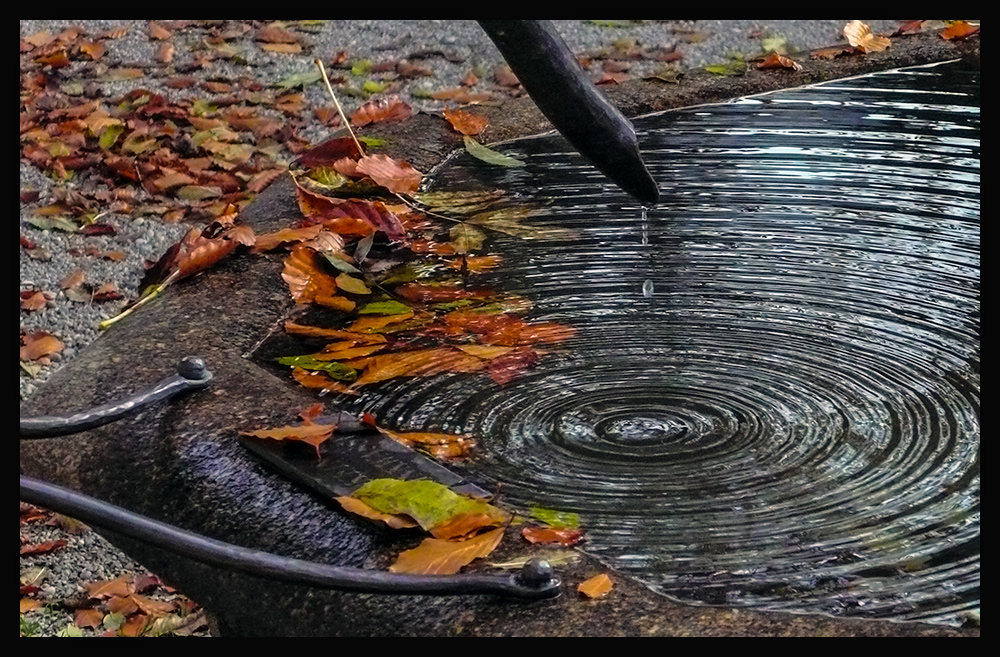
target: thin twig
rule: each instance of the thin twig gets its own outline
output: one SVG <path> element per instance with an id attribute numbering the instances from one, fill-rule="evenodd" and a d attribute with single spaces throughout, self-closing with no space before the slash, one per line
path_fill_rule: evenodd
<path id="1" fill-rule="evenodd" d="M 351 126 L 332 88 L 323 64 L 319 58 L 314 60 L 320 71 L 327 89 L 337 109 L 343 123 L 348 130 L 358 149 L 359 153 L 363 154 L 364 151 Z"/>

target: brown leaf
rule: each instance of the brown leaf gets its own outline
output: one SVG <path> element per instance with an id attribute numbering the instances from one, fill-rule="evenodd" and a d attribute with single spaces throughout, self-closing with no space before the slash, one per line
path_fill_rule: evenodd
<path id="1" fill-rule="evenodd" d="M 870 27 L 861 21 L 855 20 L 847 24 L 844 28 L 843 32 L 849 43 L 865 52 L 875 52 L 884 50 L 888 48 L 890 44 L 889 38 L 874 35 Z"/>
<path id="2" fill-rule="evenodd" d="M 522 347 L 491 360 L 487 366 L 487 374 L 499 385 L 505 385 L 516 378 L 524 371 L 534 366 L 540 360 L 537 352 L 530 348 Z"/>
<path id="3" fill-rule="evenodd" d="M 156 60 L 164 64 L 169 64 L 173 59 L 175 48 L 173 44 L 169 42 L 162 42 L 158 47 L 155 56 Z"/>
<path id="4" fill-rule="evenodd" d="M 48 305 L 49 299 L 44 292 L 36 290 L 26 290 L 21 293 L 20 308 L 29 312 L 36 311 L 44 308 Z"/>
<path id="5" fill-rule="evenodd" d="M 175 606 L 174 602 L 162 601 L 135 594 L 134 593 L 131 597 L 143 614 L 154 617 L 168 615 L 173 611 Z"/>
<path id="6" fill-rule="evenodd" d="M 284 244 L 307 241 L 316 238 L 323 229 L 322 224 L 316 224 L 312 226 L 297 228 L 287 228 L 281 229 L 273 233 L 264 234 L 257 237 L 253 250 L 257 252 L 266 252 Z"/>
<path id="7" fill-rule="evenodd" d="M 554 544 L 566 547 L 573 546 L 580 542 L 584 536 L 584 530 L 577 528 L 533 527 L 526 527 L 522 529 L 522 536 L 531 543 Z"/>
<path id="8" fill-rule="evenodd" d="M 250 432 L 241 432 L 242 435 L 250 436 L 264 439 L 297 441 L 312 445 L 316 450 L 317 458 L 320 458 L 319 446 L 325 442 L 332 436 L 335 426 L 322 424 L 302 424 L 304 425 L 279 427 L 268 429 L 262 429 Z"/>
<path id="9" fill-rule="evenodd" d="M 609 593 L 613 586 L 613 582 L 607 574 L 603 573 L 591 578 L 581 583 L 578 587 L 578 593 L 592 599 L 602 597 Z"/>
<path id="10" fill-rule="evenodd" d="M 378 184 L 395 193 L 411 193 L 417 191 L 423 176 L 422 173 L 407 163 L 381 154 L 364 156 L 358 160 L 357 171 L 370 177 Z"/>
<path id="11" fill-rule="evenodd" d="M 961 40 L 980 32 L 980 25 L 973 25 L 962 20 L 958 20 L 953 22 L 946 28 L 939 33 L 940 37 L 947 40 Z"/>
<path id="12" fill-rule="evenodd" d="M 150 20 L 148 26 L 148 33 L 150 38 L 156 40 L 164 40 L 169 38 L 173 35 L 172 31 L 164 27 L 155 21 Z"/>
<path id="13" fill-rule="evenodd" d="M 802 66 L 790 58 L 773 52 L 756 65 L 760 69 L 782 68 L 798 71 L 804 70 Z"/>
<path id="14" fill-rule="evenodd" d="M 255 36 L 255 40 L 273 44 L 294 44 L 298 43 L 298 38 L 278 23 L 272 23 L 261 28 Z"/>
<path id="15" fill-rule="evenodd" d="M 381 230 L 391 239 L 402 239 L 405 235 L 405 231 L 398 217 L 382 203 L 358 199 L 347 200 L 330 198 L 313 193 L 298 185 L 297 190 L 297 198 L 300 210 L 308 220 L 308 224 L 323 223 L 327 229 L 344 236 L 368 236 L 375 230 Z"/>
<path id="16" fill-rule="evenodd" d="M 107 610 L 113 613 L 117 613 L 124 616 L 128 616 L 138 611 L 139 609 L 138 605 L 133 598 L 134 596 L 130 595 L 128 596 L 112 596 L 106 603 Z"/>
<path id="17" fill-rule="evenodd" d="M 337 288 L 334 278 L 321 269 L 315 251 L 309 247 L 299 246 L 292 250 L 291 254 L 285 261 L 282 277 L 289 286 L 289 291 L 293 300 L 297 303 L 309 303 L 315 300 L 317 296 L 332 296 Z"/>
<path id="18" fill-rule="evenodd" d="M 328 392 L 358 396 L 362 393 L 350 389 L 343 383 L 333 379 L 323 372 L 306 370 L 302 368 L 292 367 L 292 376 L 295 381 L 307 388 L 314 389 L 318 389 Z"/>
<path id="19" fill-rule="evenodd" d="M 909 20 L 902 23 L 892 35 L 895 36 L 911 33 L 915 33 L 920 31 L 925 20 Z"/>
<path id="20" fill-rule="evenodd" d="M 97 629 L 101 627 L 104 614 L 97 609 L 90 608 L 76 610 L 74 618 L 74 623 L 77 627 Z"/>
<path id="21" fill-rule="evenodd" d="M 481 513 L 465 513 L 454 516 L 430 529 L 430 533 L 436 538 L 446 540 L 452 540 L 467 536 L 487 527 L 494 527 L 504 524 L 508 519 L 499 516 Z"/>
<path id="22" fill-rule="evenodd" d="M 125 597 L 129 596 L 133 591 L 131 575 L 124 574 L 113 580 L 109 580 L 93 582 L 86 584 L 87 593 L 89 598 L 100 599 L 109 598 L 114 596 Z"/>
<path id="23" fill-rule="evenodd" d="M 25 545 L 20 547 L 20 556 L 29 556 L 41 554 L 45 554 L 64 547 L 67 543 L 66 540 L 48 541 L 33 545 Z"/>
<path id="24" fill-rule="evenodd" d="M 394 529 L 405 529 L 419 527 L 418 523 L 408 516 L 401 514 L 388 514 L 380 512 L 372 508 L 363 502 L 354 498 L 346 496 L 333 498 L 343 507 L 345 511 L 370 519 L 382 522 Z"/>
<path id="25" fill-rule="evenodd" d="M 359 107 L 350 117 L 351 124 L 355 127 L 360 127 L 373 123 L 404 120 L 412 116 L 412 108 L 397 96 L 389 96 L 372 100 Z"/>
<path id="26" fill-rule="evenodd" d="M 25 335 L 21 340 L 20 353 L 20 360 L 25 361 L 33 361 L 57 353 L 62 350 L 64 346 L 62 342 L 46 331 L 36 331 Z"/>
<path id="27" fill-rule="evenodd" d="M 456 573 L 475 559 L 487 556 L 496 548 L 504 534 L 504 528 L 499 528 L 463 541 L 451 541 L 432 538 L 425 539 L 418 547 L 400 554 L 397 560 L 390 568 L 391 572 L 415 574 L 451 575 Z"/>
<path id="28" fill-rule="evenodd" d="M 445 109 L 443 114 L 455 130 L 464 135 L 475 136 L 482 132 L 489 123 L 486 118 L 467 111 L 455 109 Z"/>
<path id="29" fill-rule="evenodd" d="M 286 332 L 292 335 L 328 339 L 347 339 L 371 343 L 378 343 L 387 341 L 384 336 L 377 334 L 364 334 L 356 332 L 303 325 L 292 322 L 285 322 L 284 327 Z M 413 313 L 403 316 L 398 321 L 411 317 Z"/>
<path id="30" fill-rule="evenodd" d="M 834 47 L 823 48 L 811 51 L 810 54 L 810 59 L 817 59 L 828 60 L 855 52 L 854 48 L 851 46 L 832 46 Z"/>
<path id="31" fill-rule="evenodd" d="M 377 426 L 378 431 L 384 435 L 402 444 L 419 449 L 441 458 L 457 458 L 466 456 L 469 450 L 475 446 L 474 440 L 470 436 L 428 432 L 396 432 Z M 439 538 L 451 538 L 443 536 L 435 535 Z"/>
<path id="32" fill-rule="evenodd" d="M 119 630 L 120 636 L 129 637 L 139 637 L 146 630 L 150 623 L 150 618 L 142 614 L 138 614 L 127 619 Z"/>

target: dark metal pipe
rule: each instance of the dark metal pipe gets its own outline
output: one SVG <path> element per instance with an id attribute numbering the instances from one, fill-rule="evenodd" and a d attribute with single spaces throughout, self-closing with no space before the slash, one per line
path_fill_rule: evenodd
<path id="1" fill-rule="evenodd" d="M 554 598 L 560 591 L 560 583 L 547 562 L 539 560 L 528 562 L 518 574 L 500 575 L 464 575 L 440 576 L 406 575 L 323 564 L 285 557 L 242 547 L 195 534 L 69 490 L 21 475 L 20 480 L 20 499 L 176 554 L 204 563 L 275 580 L 347 591 L 392 594 L 434 594 L 439 595 L 492 594 L 525 599 Z"/>
<path id="2" fill-rule="evenodd" d="M 549 21 L 480 20 L 480 25 L 496 45 L 527 92 L 542 112 L 563 136 L 582 154 L 621 188 L 645 205 L 653 205 L 659 200 L 659 190 L 642 159 L 634 129 L 631 124 L 597 89 L 579 65 L 575 57 Z"/>

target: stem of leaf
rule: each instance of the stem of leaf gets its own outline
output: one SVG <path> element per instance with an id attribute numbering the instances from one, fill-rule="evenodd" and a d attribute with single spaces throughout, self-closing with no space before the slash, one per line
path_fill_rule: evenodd
<path id="1" fill-rule="evenodd" d="M 320 71 L 327 89 L 335 105 L 343 123 L 354 140 L 359 152 L 363 155 L 364 151 L 352 128 L 334 92 L 330 83 L 324 66 L 321 60 L 317 58 L 314 60 Z"/>

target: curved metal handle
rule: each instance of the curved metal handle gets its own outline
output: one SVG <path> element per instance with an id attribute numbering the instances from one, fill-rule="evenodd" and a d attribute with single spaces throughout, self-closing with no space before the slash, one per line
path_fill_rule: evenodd
<path id="1" fill-rule="evenodd" d="M 107 424 L 161 400 L 169 398 L 186 391 L 207 386 L 214 376 L 202 358 L 195 357 L 186 357 L 179 363 L 176 374 L 164 379 L 149 389 L 135 394 L 123 400 L 98 406 L 94 408 L 67 416 L 46 416 L 20 419 L 20 437 L 25 438 L 38 438 L 53 437 L 76 433 Z"/>
<path id="2" fill-rule="evenodd" d="M 339 590 L 391 594 L 494 594 L 525 599 L 535 599 L 553 597 L 559 594 L 561 586 L 548 561 L 534 560 L 525 565 L 518 574 L 431 576 L 405 575 L 329 565 L 285 557 L 246 548 L 209 538 L 162 523 L 76 492 L 21 475 L 20 480 L 20 495 L 22 500 L 115 532 L 168 551 L 205 563 L 272 579 Z"/>

